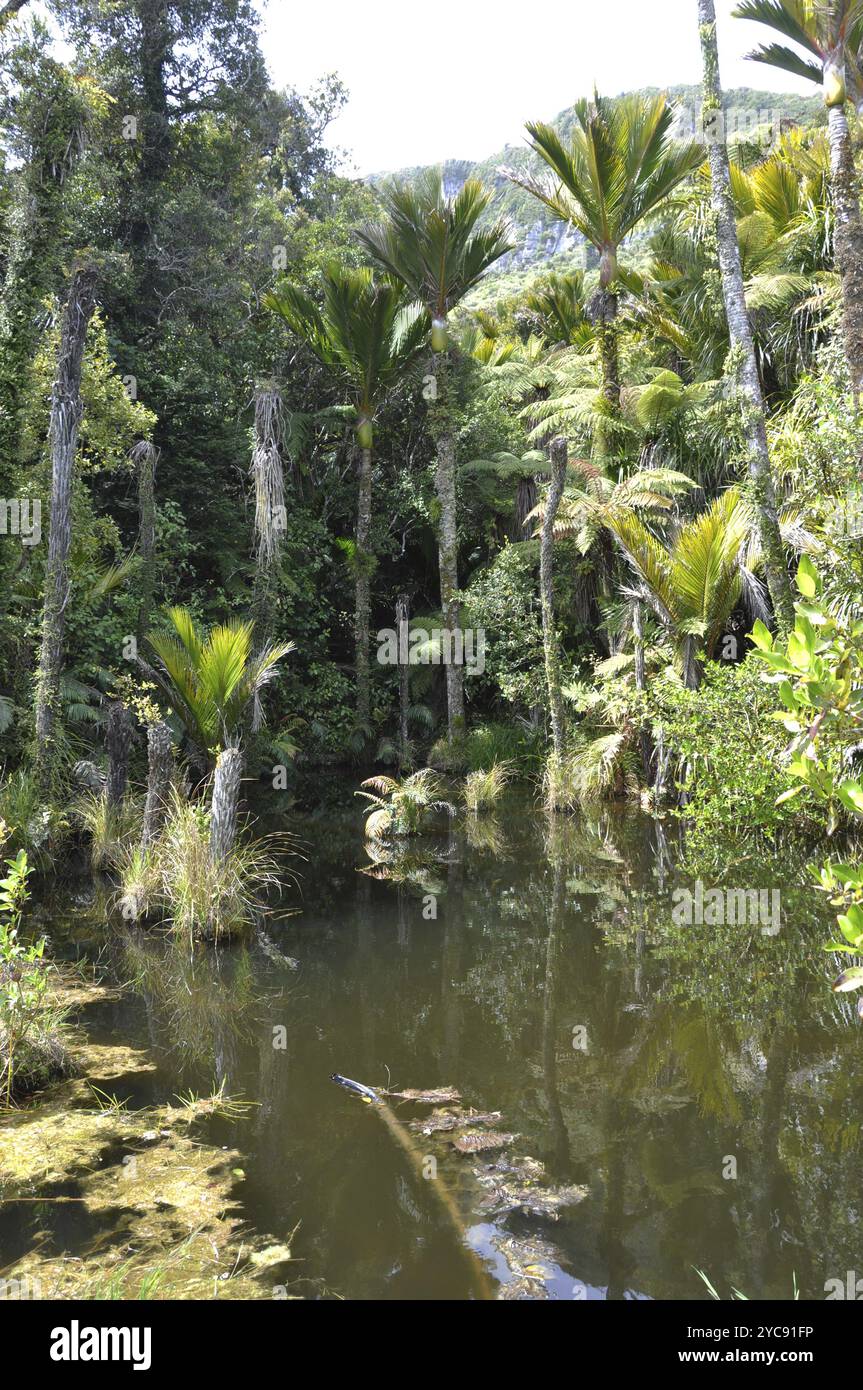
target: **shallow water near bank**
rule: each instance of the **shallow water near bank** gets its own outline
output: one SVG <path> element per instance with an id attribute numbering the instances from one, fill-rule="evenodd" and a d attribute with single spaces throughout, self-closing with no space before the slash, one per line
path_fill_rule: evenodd
<path id="1" fill-rule="evenodd" d="M 85 1010 L 81 1023 L 93 1043 L 120 1043 L 145 1051 L 154 1068 L 112 1078 L 109 1090 L 135 1109 L 219 1087 L 256 1103 L 239 1118 L 206 1121 L 200 1138 L 234 1156 L 232 1203 L 249 1236 L 289 1244 L 292 1260 L 259 1294 L 362 1299 L 479 1297 L 472 1249 L 490 1275 L 490 1291 L 537 1298 L 707 1298 L 697 1267 L 729 1298 L 731 1285 L 756 1298 L 823 1297 L 826 1282 L 860 1266 L 859 1205 L 863 1040 L 850 1004 L 830 994 L 831 960 L 822 950 L 833 917 L 793 857 L 740 855 L 725 883 L 781 891 L 781 924 L 675 925 L 673 892 L 689 882 L 673 869 L 680 852 L 675 828 L 628 811 L 547 826 L 529 799 L 513 793 L 493 820 L 448 826 L 412 846 L 408 862 L 374 865 L 363 847 L 361 816 L 346 789 L 340 807 L 284 823 L 305 843 L 300 881 L 266 925 L 266 943 L 190 952 L 157 935 L 106 929 L 101 890 L 84 878 L 57 885 L 38 902 L 33 917 L 61 955 L 96 960 L 105 978 L 128 987 Z M 488 1203 L 490 1153 L 462 1155 L 443 1137 L 410 1130 L 413 1151 L 395 1139 L 379 1113 L 330 1081 L 333 1072 L 391 1090 L 453 1086 L 477 1112 L 500 1111 L 499 1129 L 515 1136 L 506 1153 L 545 1165 L 538 1187 L 572 1194 L 553 1219 L 518 1209 L 505 1215 Z M 0 1204 L 0 1271 L 35 1248 L 85 1258 L 110 1236 L 111 1217 L 57 1204 L 26 1213 Z M 393 1102 L 404 1130 L 430 1109 Z M 449 1213 L 433 1188 L 438 1182 L 453 1199 Z"/>

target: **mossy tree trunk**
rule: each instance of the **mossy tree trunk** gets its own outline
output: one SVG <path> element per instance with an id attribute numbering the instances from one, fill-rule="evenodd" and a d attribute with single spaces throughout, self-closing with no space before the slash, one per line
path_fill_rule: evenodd
<path id="1" fill-rule="evenodd" d="M 703 67 L 703 100 L 704 128 L 712 131 L 709 147 L 712 205 L 716 221 L 721 278 L 730 339 L 743 403 L 749 474 L 767 580 L 779 629 L 784 631 L 794 625 L 793 598 L 780 527 L 768 446 L 764 400 L 757 366 L 750 320 L 746 303 L 727 148 L 716 114 L 722 111 L 722 95 L 719 68 L 714 0 L 698 0 L 699 26 Z"/>
<path id="2" fill-rule="evenodd" d="M 156 515 L 155 492 L 155 476 L 160 451 L 149 441 L 142 440 L 132 449 L 132 459 L 136 469 L 137 479 L 139 522 L 138 552 L 140 561 L 139 586 L 140 598 L 136 628 L 136 634 L 139 644 L 143 641 L 151 622 L 156 579 L 155 570 Z"/>
<path id="3" fill-rule="evenodd" d="M 355 566 L 355 619 L 354 623 L 356 682 L 356 727 L 365 738 L 371 733 L 370 626 L 370 590 L 373 559 L 369 547 L 371 528 L 372 482 L 372 451 L 370 447 L 359 447 L 358 505 L 355 537 L 356 543 Z"/>
<path id="4" fill-rule="evenodd" d="M 409 630 L 409 594 L 403 593 L 398 596 L 396 608 L 396 628 L 399 659 L 399 754 L 401 767 L 406 768 L 411 764 L 408 720 L 410 703 Z"/>
<path id="5" fill-rule="evenodd" d="M 88 327 L 95 307 L 97 276 L 94 268 L 84 265 L 74 271 L 63 316 L 56 374 L 52 394 L 50 430 L 52 465 L 51 510 L 42 625 L 42 639 L 36 691 L 36 751 L 40 774 L 46 782 L 52 779 L 55 764 L 53 737 L 56 731 L 64 650 L 66 612 L 71 594 L 69 556 L 72 534 L 71 514 L 73 477 L 82 407 L 80 388 L 83 358 Z"/>
<path id="6" fill-rule="evenodd" d="M 643 628 L 644 614 L 644 605 L 640 599 L 635 599 L 632 608 L 633 644 L 634 652 L 634 675 L 636 691 L 643 692 L 647 690 L 645 646 Z M 639 741 L 643 772 L 646 785 L 650 780 L 652 751 L 652 740 L 647 727 L 643 723 L 639 731 Z"/>
<path id="7" fill-rule="evenodd" d="M 166 818 L 174 767 L 171 731 L 162 720 L 148 727 L 148 780 L 142 832 L 142 848 L 147 849 L 156 839 Z"/>
<path id="8" fill-rule="evenodd" d="M 38 73 L 39 98 L 32 103 L 32 129 L 27 130 L 32 155 L 21 170 L 13 206 L 4 217 L 8 227 L 0 304 L 0 496 L 6 489 L 6 468 L 20 457 L 21 427 L 30 370 L 43 329 L 43 302 L 55 287 L 66 229 L 66 184 L 84 149 L 86 116 L 74 81 L 62 65 L 50 58 L 42 63 Z M 22 4 L 0 9 L 0 31 Z"/>
<path id="9" fill-rule="evenodd" d="M 559 766 L 565 751 L 565 723 L 563 699 L 561 688 L 560 654 L 555 618 L 553 575 L 554 526 L 565 483 L 568 454 L 567 440 L 558 436 L 550 445 L 551 481 L 542 523 L 540 546 L 540 578 L 544 650 L 550 721 L 554 754 Z"/>
<path id="10" fill-rule="evenodd" d="M 863 386 L 863 220 L 860 208 L 859 187 L 847 117 L 843 104 L 828 109 L 828 133 L 831 162 L 831 185 L 835 217 L 834 236 L 835 257 L 842 287 L 844 338 L 853 394 L 857 407 Z"/>
<path id="11" fill-rule="evenodd" d="M 224 863 L 230 854 L 236 840 L 238 806 L 243 767 L 243 755 L 237 747 L 229 747 L 221 752 L 217 760 L 212 792 L 209 851 L 212 862 L 217 864 Z"/>
<path id="12" fill-rule="evenodd" d="M 281 442 L 282 397 L 274 382 L 264 382 L 256 386 L 254 396 L 254 426 L 252 459 L 250 470 L 255 492 L 255 544 L 256 564 L 253 611 L 256 627 L 256 642 L 259 649 L 271 639 L 276 624 L 275 593 L 286 522 L 284 469 Z"/>
<path id="13" fill-rule="evenodd" d="M 106 745 L 108 753 L 108 772 L 106 784 L 106 798 L 108 806 L 115 807 L 122 803 L 127 787 L 129 762 L 133 733 L 132 721 L 128 711 L 121 701 L 113 701 L 109 707 L 106 732 Z"/>
<path id="14" fill-rule="evenodd" d="M 437 524 L 441 602 L 444 626 L 452 636 L 451 641 L 454 649 L 461 629 L 461 606 L 459 598 L 456 469 L 456 450 L 453 426 L 450 414 L 452 403 L 450 398 L 449 365 L 445 353 L 437 353 L 434 359 L 433 374 L 437 383 L 438 397 L 432 413 L 436 453 L 435 483 L 438 513 Z M 448 733 L 450 744 L 465 733 L 464 667 L 462 662 L 452 659 L 445 666 L 447 698 Z"/>
<path id="15" fill-rule="evenodd" d="M 599 290 L 593 301 L 593 318 L 599 342 L 602 370 L 602 396 L 610 413 L 619 417 L 621 409 L 621 392 L 618 323 L 619 297 L 606 288 Z"/>

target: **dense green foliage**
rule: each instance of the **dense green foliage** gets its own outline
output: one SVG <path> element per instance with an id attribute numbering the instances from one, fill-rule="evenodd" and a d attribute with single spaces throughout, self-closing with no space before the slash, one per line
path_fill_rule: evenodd
<path id="1" fill-rule="evenodd" d="M 559 805 L 624 795 L 687 818 L 701 837 L 825 827 L 854 808 L 782 800 L 791 778 L 771 693 L 747 656 L 754 623 L 775 626 L 759 541 L 762 503 L 746 469 L 752 403 L 741 396 L 738 351 L 730 352 L 723 279 L 694 88 L 581 101 L 552 124 L 528 122 L 529 147 L 471 168 L 457 164 L 364 183 L 338 175 L 326 129 L 346 97 L 336 77 L 306 95 L 272 89 L 262 56 L 255 7 L 246 0 L 53 4 L 50 10 L 69 45 L 61 62 L 42 23 L 23 16 L 2 31 L 0 422 L 7 531 L 0 542 L 0 724 L 5 742 L 0 806 L 13 841 L 39 855 L 90 823 L 40 799 L 38 771 L 30 766 L 34 664 L 46 630 L 40 618 L 58 453 L 56 381 L 61 316 L 75 254 L 98 266 L 98 306 L 86 330 L 72 486 L 57 743 L 68 797 L 88 786 L 107 841 L 130 781 L 142 784 L 154 728 L 164 726 L 194 780 L 215 768 L 223 748 L 241 749 L 244 775 L 285 790 L 302 767 L 400 765 L 403 786 L 414 768 L 527 774 Z M 732 193 L 789 574 L 802 554 L 829 557 L 826 609 L 852 624 L 857 614 L 860 424 L 845 407 L 848 374 L 837 323 L 848 285 L 834 267 L 834 193 L 824 112 L 817 99 L 728 92 Z M 548 444 L 563 435 L 570 462 L 554 525 L 553 623 L 543 630 L 538 535 L 548 502 Z M 472 638 L 462 714 L 446 650 L 454 617 Z M 548 711 L 558 708 L 547 672 L 555 671 L 566 716 L 566 758 L 547 764 Z M 412 658 L 384 656 L 399 610 Z M 782 107 L 784 121 L 740 123 Z M 41 534 L 24 530 L 41 502 Z M 563 268 L 544 266 L 565 241 Z"/>

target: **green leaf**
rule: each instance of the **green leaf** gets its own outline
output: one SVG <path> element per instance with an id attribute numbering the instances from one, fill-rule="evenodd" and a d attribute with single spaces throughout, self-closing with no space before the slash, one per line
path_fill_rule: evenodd
<path id="1" fill-rule="evenodd" d="M 856 816 L 863 816 L 863 787 L 857 782 L 849 780 L 841 784 L 838 789 L 838 796 L 843 805 Z"/>
<path id="2" fill-rule="evenodd" d="M 819 583 L 817 571 L 808 556 L 804 555 L 801 558 L 796 577 L 797 588 L 803 597 L 807 599 L 814 598 L 818 591 Z"/>

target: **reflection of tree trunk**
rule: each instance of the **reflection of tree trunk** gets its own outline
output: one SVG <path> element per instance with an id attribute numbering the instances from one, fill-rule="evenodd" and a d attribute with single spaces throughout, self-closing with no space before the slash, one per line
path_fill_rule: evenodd
<path id="1" fill-rule="evenodd" d="M 451 821 L 449 835 L 448 856 L 450 861 L 448 871 L 444 935 L 441 965 L 441 978 L 443 1017 L 443 1042 L 442 1065 L 446 1077 L 458 1075 L 461 1053 L 462 998 L 460 989 L 462 962 L 463 928 L 463 883 L 458 840 L 454 825 Z"/>
<path id="2" fill-rule="evenodd" d="M 766 1290 L 782 1255 L 781 1237 L 784 1224 L 777 1221 L 777 1213 L 786 1211 L 794 1192 L 794 1182 L 782 1161 L 779 1150 L 792 1050 L 792 1035 L 789 1029 L 781 1025 L 776 1028 L 769 1047 L 760 1127 L 762 1172 L 761 1209 L 757 1227 L 761 1233 L 760 1252 L 762 1288 Z M 777 1296 L 791 1296 L 786 1292 Z"/>
<path id="3" fill-rule="evenodd" d="M 378 1062 L 376 1055 L 376 1022 L 373 999 L 370 994 L 370 987 L 377 978 L 373 958 L 374 939 L 372 929 L 371 882 L 361 874 L 357 885 L 356 902 L 357 924 L 357 975 L 359 986 L 360 1024 L 363 1042 L 362 1052 L 363 1066 L 368 1075 L 375 1078 L 379 1075 Z"/>
<path id="4" fill-rule="evenodd" d="M 129 759 L 133 732 L 130 714 L 119 700 L 110 705 L 107 719 L 106 740 L 108 755 L 108 770 L 106 786 L 106 800 L 109 807 L 119 806 L 123 800 L 127 787 Z"/>
<path id="5" fill-rule="evenodd" d="M 407 769 L 411 764 L 408 717 L 410 705 L 409 632 L 409 595 L 403 592 L 398 598 L 396 608 L 396 629 L 399 660 L 399 755 L 401 767 Z"/>
<path id="6" fill-rule="evenodd" d="M 557 995 L 558 977 L 557 958 L 559 938 L 563 923 L 565 902 L 566 865 L 560 846 L 556 846 L 553 858 L 553 887 L 546 950 L 542 1035 L 543 1073 L 547 1107 L 551 1129 L 555 1171 L 557 1177 L 567 1176 L 570 1162 L 569 1138 L 564 1119 L 558 1089 L 556 1046 Z"/>
<path id="7" fill-rule="evenodd" d="M 542 524 L 540 550 L 540 577 L 544 649 L 551 729 L 554 755 L 559 767 L 565 751 L 564 711 L 561 687 L 560 656 L 555 617 L 553 583 L 553 560 L 554 526 L 564 487 L 568 455 L 567 443 L 564 438 L 555 438 L 550 447 L 552 478 Z"/>
<path id="8" fill-rule="evenodd" d="M 142 848 L 146 849 L 157 837 L 166 817 L 174 764 L 170 728 L 162 720 L 148 728 L 148 770 L 147 793 L 143 819 Z"/>
<path id="9" fill-rule="evenodd" d="M 734 201 L 731 185 L 727 145 L 715 132 L 708 145 L 713 209 L 716 217 L 718 249 L 723 293 L 731 345 L 738 357 L 738 374 L 743 400 L 743 420 L 747 441 L 748 465 L 768 586 L 779 626 L 786 629 L 794 625 L 793 600 L 780 528 L 768 444 L 764 405 L 744 287 Z M 722 107 L 714 0 L 698 0 L 703 69 L 704 113 L 706 127 L 712 113 L 721 113 Z"/>
<path id="10" fill-rule="evenodd" d="M 58 713 L 64 647 L 66 612 L 70 597 L 71 584 L 68 566 L 72 535 L 71 514 L 73 475 L 82 405 L 80 390 L 83 358 L 88 327 L 94 310 L 97 276 L 93 267 L 82 266 L 74 272 L 63 317 L 56 375 L 52 393 L 50 432 L 52 463 L 51 515 L 42 625 L 42 643 L 38 675 L 35 719 L 37 756 L 42 776 L 50 781 L 56 759 L 51 746 Z"/>

